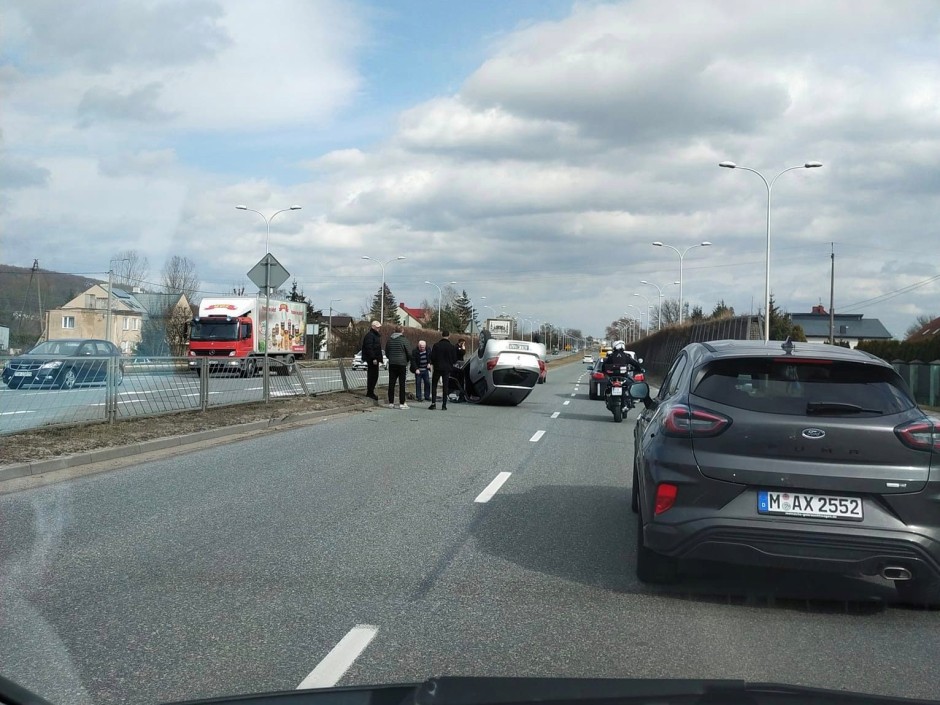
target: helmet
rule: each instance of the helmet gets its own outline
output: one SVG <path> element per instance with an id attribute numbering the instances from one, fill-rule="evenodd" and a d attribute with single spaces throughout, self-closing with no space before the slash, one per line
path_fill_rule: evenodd
<path id="1" fill-rule="evenodd" d="M 625 342 L 622 340 L 618 340 L 613 343 L 613 346 L 612 346 L 614 350 L 625 350 Z"/>

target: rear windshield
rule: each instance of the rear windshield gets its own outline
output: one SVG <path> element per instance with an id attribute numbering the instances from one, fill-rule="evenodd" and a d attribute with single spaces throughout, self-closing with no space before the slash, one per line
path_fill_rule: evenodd
<path id="1" fill-rule="evenodd" d="M 815 414 L 826 415 L 859 414 L 869 416 L 899 413 L 916 406 L 895 370 L 879 366 L 840 361 L 769 358 L 734 358 L 713 361 L 698 371 L 693 393 L 699 397 L 739 408 L 771 413 L 800 415 Z"/>

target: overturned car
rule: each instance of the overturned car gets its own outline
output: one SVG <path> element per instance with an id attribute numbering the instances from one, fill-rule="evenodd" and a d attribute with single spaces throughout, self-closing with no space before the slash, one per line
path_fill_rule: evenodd
<path id="1" fill-rule="evenodd" d="M 461 394 L 467 402 L 501 405 L 518 405 L 527 397 L 538 382 L 545 368 L 545 346 L 534 342 L 492 338 L 488 331 L 483 331 L 477 351 L 460 367 L 453 369 L 450 381 L 450 391 Z"/>

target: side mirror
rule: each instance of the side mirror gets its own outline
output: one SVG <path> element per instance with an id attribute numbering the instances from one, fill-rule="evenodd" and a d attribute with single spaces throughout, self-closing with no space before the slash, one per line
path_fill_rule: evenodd
<path id="1" fill-rule="evenodd" d="M 649 391 L 650 393 L 649 385 L 645 382 L 635 382 L 629 386 L 629 397 L 636 399 L 645 399 L 649 397 Z"/>

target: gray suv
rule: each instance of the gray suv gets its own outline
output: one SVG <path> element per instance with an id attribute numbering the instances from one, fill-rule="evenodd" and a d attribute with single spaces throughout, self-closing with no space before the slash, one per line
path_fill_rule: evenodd
<path id="1" fill-rule="evenodd" d="M 829 571 L 847 575 L 879 576 L 893 582 L 902 601 L 924 604 L 940 603 L 940 424 L 918 408 L 902 379 L 888 363 L 863 352 L 814 343 L 715 341 L 689 345 L 678 354 L 655 399 L 647 398 L 635 429 L 633 508 L 638 518 L 637 576 L 644 582 L 671 582 L 677 578 L 680 562 L 689 559 L 788 569 Z"/>

